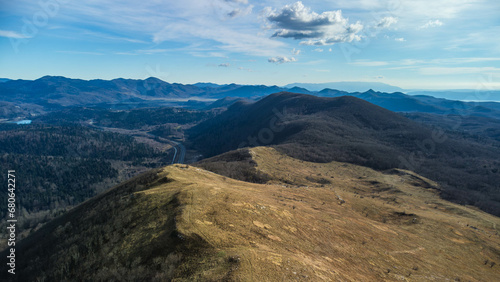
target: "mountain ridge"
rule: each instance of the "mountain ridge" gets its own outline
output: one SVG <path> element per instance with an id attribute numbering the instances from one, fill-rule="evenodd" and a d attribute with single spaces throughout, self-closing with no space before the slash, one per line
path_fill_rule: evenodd
<path id="1" fill-rule="evenodd" d="M 494 135 L 483 141 L 478 137 L 471 136 L 466 139 L 464 133 L 444 130 L 413 121 L 403 116 L 359 98 L 348 96 L 329 98 L 293 93 L 281 92 L 266 97 L 252 104 L 240 103 L 234 104 L 225 111 L 211 119 L 201 123 L 187 131 L 191 146 L 201 152 L 206 158 L 242 147 L 271 146 L 292 157 L 308 161 L 319 162 L 342 161 L 370 167 L 376 169 L 405 168 L 442 183 L 442 197 L 461 203 L 475 205 L 496 215 L 500 215 L 500 203 L 497 192 L 500 181 L 500 174 L 494 169 L 497 165 L 498 152 L 495 148 L 500 145 L 500 140 L 495 139 Z"/>
<path id="2" fill-rule="evenodd" d="M 234 180 L 196 167 L 177 164 L 151 171 L 124 183 L 88 201 L 46 225 L 16 246 L 19 254 L 17 267 L 24 270 L 16 275 L 18 281 L 45 279 L 53 281 L 78 279 L 82 275 L 91 280 L 127 280 L 146 279 L 156 281 L 175 279 L 179 281 L 203 280 L 208 281 L 222 280 L 231 281 L 295 279 L 360 281 L 364 280 L 437 279 L 490 280 L 498 276 L 500 270 L 496 265 L 500 260 L 498 229 L 492 228 L 500 223 L 498 218 L 473 209 L 442 201 L 429 186 L 435 183 L 410 172 L 400 171 L 378 172 L 364 167 L 336 162 L 321 164 L 305 162 L 288 157 L 270 148 L 260 147 L 248 151 L 257 169 L 272 177 L 265 185 Z"/>
<path id="3" fill-rule="evenodd" d="M 287 88 L 298 87 L 304 88 L 310 91 L 320 91 L 324 89 L 336 89 L 341 91 L 352 92 L 364 92 L 370 89 L 374 89 L 378 91 L 385 92 L 400 92 L 405 90 L 402 88 L 380 82 L 365 82 L 345 81 L 340 82 L 313 83 L 294 83 L 288 84 L 283 87 Z"/>
<path id="4" fill-rule="evenodd" d="M 390 93 L 375 91 L 370 88 L 363 92 L 349 92 L 326 88 L 319 91 L 311 91 L 305 88 L 297 87 L 285 88 L 276 86 L 256 85 L 240 85 L 236 84 L 218 85 L 208 83 L 190 84 L 169 83 L 153 77 L 142 80 L 121 78 L 110 80 L 103 80 L 97 79 L 91 80 L 71 79 L 60 76 L 45 76 L 34 81 L 24 80 L 12 80 L 0 83 L 0 98 L 2 102 L 0 106 L 0 118 L 26 118 L 70 107 L 96 107 L 113 108 L 125 106 L 131 108 L 166 106 L 190 107 L 194 109 L 201 109 L 209 106 L 211 102 L 228 97 L 233 97 L 257 100 L 267 95 L 284 91 L 327 97 L 350 96 L 361 98 L 393 111 L 402 112 L 417 112 L 435 113 L 445 115 L 450 114 L 482 116 L 500 119 L 500 103 L 484 102 L 462 102 L 419 95 L 413 96 L 398 92 Z M 15 109 L 11 108 L 14 103 Z"/>

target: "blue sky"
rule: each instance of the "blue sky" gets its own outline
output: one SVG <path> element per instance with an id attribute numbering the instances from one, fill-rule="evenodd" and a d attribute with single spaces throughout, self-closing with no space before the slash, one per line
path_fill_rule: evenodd
<path id="1" fill-rule="evenodd" d="M 204 82 L 279 85 L 297 82 L 317 83 L 339 81 L 377 81 L 409 89 L 500 89 L 500 2 L 496 0 L 367 0 L 305 1 L 299 2 L 275 0 L 260 1 L 246 0 L 182 0 L 121 1 L 103 0 L 76 1 L 62 0 L 10 1 L 0 0 L 0 77 L 30 79 L 35 79 L 45 75 L 60 75 L 81 79 L 145 78 L 154 76 L 168 82 L 187 83 Z"/>

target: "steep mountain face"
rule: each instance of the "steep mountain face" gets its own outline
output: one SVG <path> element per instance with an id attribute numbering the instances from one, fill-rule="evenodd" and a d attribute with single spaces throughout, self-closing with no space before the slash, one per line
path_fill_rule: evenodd
<path id="1" fill-rule="evenodd" d="M 19 281 L 136 281 L 140 280 L 153 281 L 259 281 L 298 280 L 321 281 L 392 281 L 405 279 L 426 280 L 494 281 L 500 274 L 500 253 L 499 218 L 480 211 L 441 200 L 435 192 L 436 183 L 406 170 L 393 170 L 382 173 L 364 167 L 343 163 L 311 163 L 291 158 L 270 148 L 258 147 L 243 153 L 244 159 L 249 157 L 257 171 L 270 177 L 264 185 L 234 180 L 199 168 L 183 165 L 173 165 L 144 174 L 84 203 L 61 217 L 49 223 L 16 245 L 18 274 L 9 278 Z M 0 270 L 5 273 L 7 265 L 2 264 Z"/>
<path id="2" fill-rule="evenodd" d="M 222 153 L 240 147 L 266 145 L 271 145 L 293 157 L 308 161 L 327 162 L 334 160 L 364 165 L 377 169 L 385 169 L 400 167 L 414 171 L 441 183 L 443 197 L 465 204 L 472 204 L 494 214 L 500 215 L 500 173 L 493 168 L 499 166 L 500 152 L 496 149 L 500 145 L 498 141 L 472 138 L 465 138 L 463 134 L 450 132 L 425 126 L 410 120 L 400 115 L 354 97 L 325 98 L 291 93 L 281 93 L 271 95 L 253 104 L 236 103 L 225 112 L 192 128 L 189 132 L 192 144 L 207 157 Z"/>

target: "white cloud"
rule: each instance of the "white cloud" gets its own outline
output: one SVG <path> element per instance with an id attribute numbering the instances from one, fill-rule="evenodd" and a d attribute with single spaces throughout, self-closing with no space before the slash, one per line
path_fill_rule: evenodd
<path id="1" fill-rule="evenodd" d="M 198 51 L 190 51 L 189 54 L 195 57 L 208 58 L 227 58 L 229 57 L 225 54 L 221 52 L 216 52 Z M 185 48 L 188 49 L 190 48 Z"/>
<path id="2" fill-rule="evenodd" d="M 225 2 L 232 3 L 248 4 L 248 0 L 224 0 Z"/>
<path id="3" fill-rule="evenodd" d="M 270 38 L 264 34 L 258 34 L 261 30 L 256 17 L 244 16 L 252 13 L 253 6 L 249 4 L 247 0 L 188 0 L 180 1 L 162 0 L 146 1 L 124 0 L 88 0 L 84 1 L 65 1 L 51 25 L 62 26 L 66 29 L 70 26 L 87 26 L 91 22 L 93 27 L 86 29 L 93 30 L 99 30 L 101 34 L 97 37 L 141 43 L 151 43 L 160 44 L 166 41 L 172 41 L 189 44 L 195 43 L 219 52 L 226 51 L 261 56 L 275 56 L 285 51 L 286 44 Z M 30 16 L 40 8 L 26 0 L 20 0 L 27 9 L 22 12 Z"/>
<path id="4" fill-rule="evenodd" d="M 319 59 L 321 60 L 317 60 L 309 61 L 301 63 L 301 65 L 318 65 L 325 64 L 327 61 L 323 59 Z"/>
<path id="5" fill-rule="evenodd" d="M 390 63 L 383 61 L 370 61 L 362 60 L 358 60 L 356 61 L 351 63 L 352 65 L 361 66 L 366 66 L 370 67 L 381 66 L 387 65 Z"/>
<path id="6" fill-rule="evenodd" d="M 144 44 L 149 42 L 145 42 L 147 41 L 137 39 L 110 35 L 101 32 L 91 31 L 78 29 L 74 32 L 76 32 L 81 35 L 85 35 L 96 38 L 108 40 L 117 41 L 123 41 L 133 43 L 142 43 Z"/>
<path id="7" fill-rule="evenodd" d="M 171 51 L 168 49 L 145 49 L 141 50 L 137 50 L 136 52 L 140 54 L 146 54 L 150 55 L 153 54 L 165 53 Z"/>
<path id="8" fill-rule="evenodd" d="M 392 25 L 397 23 L 398 21 L 398 19 L 394 17 L 389 16 L 381 19 L 377 25 L 378 28 L 388 28 Z"/>
<path id="9" fill-rule="evenodd" d="M 430 18 L 435 18 L 437 17 L 447 19 L 456 18 L 460 16 L 464 11 L 467 11 L 475 7 L 483 5 L 488 5 L 486 1 L 468 0 L 448 0 L 430 1 L 426 0 L 422 1 L 415 0 L 413 1 L 400 1 L 401 5 L 398 10 L 403 14 L 407 14 L 409 18 L 416 19 L 420 19 L 425 17 Z"/>
<path id="10" fill-rule="evenodd" d="M 406 41 L 405 38 L 401 37 L 402 38 L 395 38 L 395 41 L 402 42 Z"/>
<path id="11" fill-rule="evenodd" d="M 129 52 L 113 52 L 113 54 L 118 55 L 130 56 L 134 56 L 138 55 L 137 53 Z"/>
<path id="12" fill-rule="evenodd" d="M 297 60 L 293 57 L 289 57 L 277 56 L 268 59 L 268 62 L 272 63 L 281 64 L 290 62 L 294 62 Z"/>
<path id="13" fill-rule="evenodd" d="M 458 57 L 454 58 L 443 58 L 428 60 L 405 59 L 396 62 L 403 65 L 447 65 L 468 64 L 473 63 L 492 62 L 496 62 L 500 61 L 500 57 Z"/>
<path id="14" fill-rule="evenodd" d="M 230 67 L 230 64 L 228 63 L 222 63 L 217 66 L 219 67 Z"/>
<path id="15" fill-rule="evenodd" d="M 421 19 L 425 17 L 432 18 L 441 18 L 446 19 L 459 17 L 462 12 L 471 10 L 477 8 L 485 8 L 491 10 L 492 6 L 498 4 L 497 0 L 437 0 L 433 1 L 429 0 L 399 0 L 395 1 L 381 0 L 338 0 L 334 1 L 330 1 L 330 6 L 334 6 L 338 9 L 367 11 L 368 16 L 375 14 L 389 13 L 401 19 L 408 18 L 412 20 Z M 313 2 L 318 2 L 325 5 L 328 1 L 310 1 Z"/>
<path id="16" fill-rule="evenodd" d="M 331 45 L 336 43 L 358 41 L 361 39 L 360 33 L 363 28 L 362 24 L 358 22 L 350 25 L 348 19 L 343 17 L 341 10 L 333 11 L 327 11 L 319 14 L 306 7 L 300 1 L 290 5 L 286 5 L 278 11 L 268 8 L 266 17 L 270 24 L 271 28 L 276 29 L 272 37 L 291 38 L 298 40 L 305 40 L 300 43 L 306 45 Z"/>
<path id="17" fill-rule="evenodd" d="M 162 30 L 154 34 L 154 43 L 160 43 L 167 40 L 186 41 L 191 41 L 195 38 L 216 41 L 218 44 L 218 48 L 231 52 L 244 53 L 259 56 L 271 56 L 276 55 L 277 51 L 286 45 L 278 41 L 261 36 L 234 29 L 229 25 L 216 24 L 198 19 L 193 19 L 188 22 L 174 22 L 169 24 Z"/>
<path id="18" fill-rule="evenodd" d="M 17 32 L 5 30 L 0 30 L 0 37 L 3 37 L 17 39 L 22 39 L 31 38 L 22 34 L 17 33 Z"/>
<path id="19" fill-rule="evenodd" d="M 312 51 L 319 52 L 323 52 L 324 50 L 320 48 L 317 48 Z"/>
<path id="20" fill-rule="evenodd" d="M 250 5 L 244 8 L 236 8 L 233 10 L 227 13 L 227 14 L 229 17 L 234 18 L 239 16 L 243 16 L 247 15 L 251 13 L 253 8 L 253 5 Z"/>
<path id="21" fill-rule="evenodd" d="M 439 20 L 429 20 L 428 22 L 418 28 L 421 29 L 423 29 L 437 27 L 444 25 L 442 24 L 444 23 Z"/>
<path id="22" fill-rule="evenodd" d="M 297 56 L 297 54 L 298 56 L 301 52 L 302 51 L 295 48 L 291 51 L 292 54 Z"/>
<path id="23" fill-rule="evenodd" d="M 250 72 L 253 72 L 253 70 L 248 68 L 240 67 L 238 67 L 238 71 L 239 70 Z"/>

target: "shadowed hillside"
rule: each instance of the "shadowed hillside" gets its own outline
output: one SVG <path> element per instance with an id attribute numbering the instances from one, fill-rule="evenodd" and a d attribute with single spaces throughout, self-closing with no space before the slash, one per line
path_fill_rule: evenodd
<path id="1" fill-rule="evenodd" d="M 460 206 L 440 199 L 433 189 L 437 184 L 416 174 L 402 170 L 391 170 L 383 173 L 364 167 L 343 163 L 312 163 L 291 158 L 272 149 L 260 147 L 243 153 L 243 159 L 254 162 L 254 168 L 270 177 L 266 185 L 239 181 L 197 168 L 184 165 L 173 165 L 144 174 L 84 203 L 61 217 L 49 223 L 17 245 L 18 263 L 18 281 L 60 281 L 64 280 L 115 281 L 169 281 L 265 281 L 292 280 L 393 281 L 405 279 L 421 281 L 427 280 L 494 281 L 500 274 L 500 260 L 498 218 L 472 208 Z M 6 271 L 3 264 L 0 271 Z"/>
<path id="2" fill-rule="evenodd" d="M 357 98 L 346 96 L 335 98 L 325 98 L 284 92 L 271 95 L 253 104 L 243 103 L 236 103 L 225 112 L 192 128 L 189 132 L 191 143 L 207 157 L 245 146 L 273 145 L 278 150 L 298 159 L 317 162 L 328 162 L 333 160 L 358 164 L 377 169 L 401 168 L 408 169 L 440 182 L 442 197 L 464 204 L 471 204 L 496 215 L 500 215 L 500 173 L 495 169 L 500 163 L 499 142 L 465 137 L 420 124 L 395 113 Z"/>

